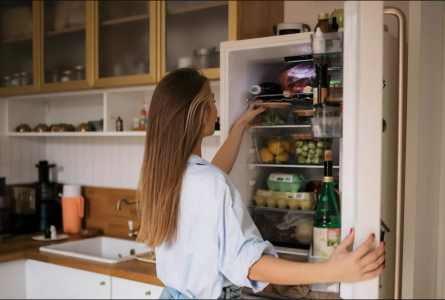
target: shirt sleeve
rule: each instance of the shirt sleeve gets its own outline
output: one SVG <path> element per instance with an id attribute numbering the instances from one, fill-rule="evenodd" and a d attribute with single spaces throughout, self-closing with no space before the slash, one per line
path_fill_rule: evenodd
<path id="1" fill-rule="evenodd" d="M 241 198 L 240 194 L 226 185 L 220 205 L 218 220 L 218 231 L 217 235 L 219 252 L 219 268 L 221 273 L 232 283 L 241 287 L 243 286 L 251 288 L 256 293 L 261 291 L 269 284 L 264 282 L 253 281 L 248 278 L 248 273 L 251 266 L 260 259 L 262 255 L 269 255 L 274 257 L 278 257 L 271 243 L 267 241 L 264 241 Z"/>

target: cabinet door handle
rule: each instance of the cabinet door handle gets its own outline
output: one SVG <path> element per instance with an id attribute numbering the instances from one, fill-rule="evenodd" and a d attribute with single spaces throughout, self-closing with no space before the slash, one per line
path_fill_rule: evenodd
<path id="1" fill-rule="evenodd" d="M 151 292 L 150 291 L 146 291 L 145 294 L 145 295 L 149 296 L 147 295 L 151 295 Z"/>
<path id="2" fill-rule="evenodd" d="M 105 284 L 105 282 L 103 281 L 99 283 L 101 284 L 99 285 L 104 286 Z"/>

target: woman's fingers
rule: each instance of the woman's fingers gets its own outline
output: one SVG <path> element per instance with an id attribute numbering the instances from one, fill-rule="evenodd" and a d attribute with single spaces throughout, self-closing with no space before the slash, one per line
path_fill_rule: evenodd
<path id="1" fill-rule="evenodd" d="M 377 269 L 382 265 L 385 260 L 385 253 L 383 253 L 376 259 L 375 259 L 371 262 L 363 266 L 363 272 L 366 273 L 373 271 Z M 368 254 L 371 255 L 371 254 L 372 253 Z"/>
<path id="2" fill-rule="evenodd" d="M 370 235 L 368 239 L 360 246 L 355 250 L 352 252 L 356 258 L 361 258 L 365 255 L 370 251 L 372 246 L 374 242 L 375 237 L 374 235 Z"/>
<path id="3" fill-rule="evenodd" d="M 351 246 L 354 240 L 355 236 L 355 230 L 353 229 L 351 229 L 351 232 L 345 239 L 337 248 L 336 251 L 342 251 L 346 250 L 349 246 Z"/>
<path id="4" fill-rule="evenodd" d="M 252 102 L 249 107 L 249 110 L 254 110 L 255 105 L 263 102 L 262 100 L 259 100 Z"/>
<path id="5" fill-rule="evenodd" d="M 374 262 L 385 253 L 385 246 L 384 242 L 381 242 L 379 246 L 376 249 L 369 253 L 364 256 L 360 261 L 361 266 L 363 267 Z"/>
<path id="6" fill-rule="evenodd" d="M 366 273 L 361 277 L 361 281 L 364 281 L 372 279 L 376 277 L 380 276 L 385 268 L 385 265 L 381 265 L 380 267 L 375 270 Z"/>

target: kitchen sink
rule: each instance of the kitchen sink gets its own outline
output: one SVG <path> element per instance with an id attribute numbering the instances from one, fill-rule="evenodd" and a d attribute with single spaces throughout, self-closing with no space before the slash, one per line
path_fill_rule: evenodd
<path id="1" fill-rule="evenodd" d="M 40 247 L 40 251 L 44 252 L 48 252 L 56 254 L 84 259 L 111 264 L 115 264 L 135 259 L 135 255 L 146 253 L 152 251 L 144 244 L 121 239 L 106 237 L 98 237 L 83 240 L 54 245 Z"/>

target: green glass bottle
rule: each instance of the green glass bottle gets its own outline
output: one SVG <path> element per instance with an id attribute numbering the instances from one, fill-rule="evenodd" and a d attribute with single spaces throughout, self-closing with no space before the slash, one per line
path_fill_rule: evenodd
<path id="1" fill-rule="evenodd" d="M 313 256 L 330 257 L 340 243 L 341 223 L 340 215 L 335 196 L 333 185 L 334 182 L 332 168 L 332 151 L 325 150 L 324 175 L 322 185 L 322 190 L 315 215 L 313 241 Z"/>

